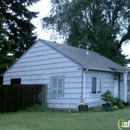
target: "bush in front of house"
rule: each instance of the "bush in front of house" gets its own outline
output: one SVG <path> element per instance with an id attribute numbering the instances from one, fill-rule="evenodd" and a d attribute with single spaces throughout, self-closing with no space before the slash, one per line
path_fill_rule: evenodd
<path id="1" fill-rule="evenodd" d="M 102 106 L 97 106 L 92 108 L 89 110 L 92 112 L 102 112 L 103 111 Z"/>
<path id="2" fill-rule="evenodd" d="M 42 106 L 38 104 L 34 104 L 33 106 L 29 107 L 27 107 L 25 111 L 36 112 L 40 111 L 44 112 L 48 112 L 46 111 L 51 112 L 55 112 L 57 110 L 54 108 L 49 108 L 46 106 Z"/>
<path id="3" fill-rule="evenodd" d="M 70 113 L 77 113 L 77 112 L 76 108 L 72 108 L 67 111 Z"/>
<path id="4" fill-rule="evenodd" d="M 104 94 L 101 95 L 101 99 L 105 102 L 108 103 L 112 101 L 114 97 L 113 96 L 111 92 L 112 91 L 107 90 Z"/>
<path id="5" fill-rule="evenodd" d="M 102 104 L 102 105 L 106 111 L 107 109 L 107 111 L 110 110 L 115 110 L 119 108 L 121 109 L 125 107 L 124 106 L 123 102 L 120 98 L 116 97 L 113 96 L 111 92 L 112 91 L 107 90 L 104 94 L 101 95 L 101 99 L 105 102 L 106 102 L 106 104 Z M 106 108 L 104 107 L 108 107 L 109 108 Z"/>
<path id="6" fill-rule="evenodd" d="M 123 102 L 120 98 L 116 97 L 113 97 L 112 103 L 114 107 L 115 106 L 116 106 L 121 109 L 124 108 Z"/>

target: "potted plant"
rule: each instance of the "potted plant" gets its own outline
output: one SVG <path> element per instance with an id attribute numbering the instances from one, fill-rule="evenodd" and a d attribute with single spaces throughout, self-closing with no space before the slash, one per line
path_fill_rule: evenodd
<path id="1" fill-rule="evenodd" d="M 103 107 L 105 111 L 109 111 L 111 109 L 112 105 L 112 101 L 114 97 L 113 97 L 112 93 L 108 90 L 103 94 L 101 95 L 101 99 L 106 103 L 102 104 L 102 108 Z"/>
<path id="2" fill-rule="evenodd" d="M 84 103 L 80 103 L 78 106 L 78 108 L 79 112 L 86 111 L 87 113 L 88 109 L 88 104 Z"/>

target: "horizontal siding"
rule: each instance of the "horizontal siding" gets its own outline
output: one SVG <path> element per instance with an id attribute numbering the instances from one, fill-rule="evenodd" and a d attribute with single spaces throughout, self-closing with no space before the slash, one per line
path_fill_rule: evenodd
<path id="1" fill-rule="evenodd" d="M 48 46 L 40 42 L 36 44 L 24 54 L 20 60 L 18 60 L 16 64 L 14 64 L 12 68 L 7 71 L 4 76 L 4 84 L 10 84 L 10 79 L 13 78 L 21 78 L 21 83 L 24 84 L 47 84 L 48 87 L 47 92 L 47 100 L 48 106 L 52 106 L 58 108 L 70 108 L 75 106 L 80 103 L 81 95 L 82 75 L 82 70 L 78 70 L 79 66 L 71 61 L 70 59 L 66 58 L 61 54 L 54 50 Z M 54 98 L 50 97 L 50 77 L 52 76 L 63 76 L 65 77 L 64 96 L 63 98 Z"/>
<path id="2" fill-rule="evenodd" d="M 112 73 L 107 72 L 93 71 L 88 71 L 86 74 L 86 87 L 85 92 L 86 90 L 86 95 L 85 95 L 86 97 L 85 102 L 89 104 L 89 107 L 93 107 L 96 106 L 101 105 L 102 101 L 100 96 L 105 92 L 108 90 L 110 90 L 113 94 L 114 90 L 114 74 Z M 101 94 L 98 95 L 96 95 L 96 96 L 91 93 L 92 91 L 92 77 L 97 77 L 101 78 L 102 82 L 102 91 Z"/>

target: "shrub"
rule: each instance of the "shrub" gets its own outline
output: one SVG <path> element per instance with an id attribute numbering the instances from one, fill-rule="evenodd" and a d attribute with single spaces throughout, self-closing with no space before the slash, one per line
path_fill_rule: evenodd
<path id="1" fill-rule="evenodd" d="M 111 102 L 112 104 L 112 106 L 117 106 L 119 108 L 124 108 L 123 102 L 120 98 L 116 97 L 115 98 L 109 90 L 108 90 L 103 94 L 101 95 L 103 102 L 104 100 L 107 104 L 107 102 Z"/>
<path id="2" fill-rule="evenodd" d="M 101 96 L 102 98 L 101 99 L 107 103 L 108 102 L 113 100 L 113 96 L 111 92 L 108 90 L 103 94 Z"/>
<path id="3" fill-rule="evenodd" d="M 129 106 L 129 103 L 127 102 L 123 102 L 124 107 L 125 106 Z"/>
<path id="4" fill-rule="evenodd" d="M 77 110 L 74 108 L 72 108 L 67 111 L 70 113 L 77 113 Z"/>
<path id="5" fill-rule="evenodd" d="M 42 112 L 48 111 L 55 112 L 57 110 L 54 108 L 49 108 L 46 106 L 41 106 L 38 104 L 34 104 L 33 106 L 29 107 L 26 108 L 26 111 L 36 112 L 37 111 L 44 111 Z"/>
<path id="6" fill-rule="evenodd" d="M 124 108 L 124 107 L 123 103 L 121 99 L 116 97 L 113 97 L 113 98 L 112 102 L 113 106 L 117 106 L 119 108 Z"/>
<path id="7" fill-rule="evenodd" d="M 116 105 L 112 107 L 111 110 L 112 111 L 119 109 L 118 108 Z"/>
<path id="8" fill-rule="evenodd" d="M 93 112 L 102 112 L 103 111 L 102 106 L 95 106 L 97 107 L 94 107 L 90 110 Z"/>

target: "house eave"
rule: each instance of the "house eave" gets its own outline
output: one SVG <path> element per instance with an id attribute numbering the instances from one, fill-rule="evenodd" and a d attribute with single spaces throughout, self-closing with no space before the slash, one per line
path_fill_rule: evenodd
<path id="1" fill-rule="evenodd" d="M 113 68 L 109 68 L 116 72 L 123 73 L 127 73 L 129 71 L 127 69 L 123 69 Z"/>

